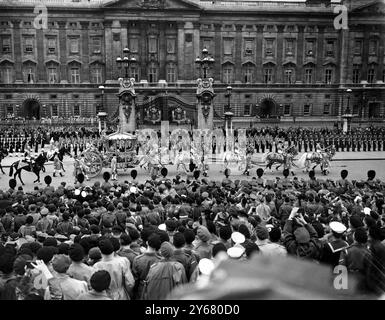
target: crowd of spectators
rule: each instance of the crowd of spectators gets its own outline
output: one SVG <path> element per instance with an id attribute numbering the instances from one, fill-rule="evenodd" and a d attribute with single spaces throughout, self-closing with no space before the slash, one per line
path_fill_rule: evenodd
<path id="1" fill-rule="evenodd" d="M 357 279 L 355 294 L 376 298 L 385 293 L 385 218 L 384 205 L 385 183 L 375 178 L 375 172 L 371 169 L 363 181 L 350 181 L 346 170 L 341 171 L 341 179 L 334 181 L 317 179 L 311 170 L 308 179 L 289 178 L 287 169 L 282 179 L 265 180 L 262 169 L 249 181 L 232 180 L 226 170 L 224 179 L 211 180 L 200 177 L 199 170 L 189 174 L 185 181 L 179 176 L 167 178 L 167 169 L 162 169 L 162 178 L 153 177 L 142 184 L 136 180 L 136 170 L 132 171 L 130 181 L 110 181 L 109 172 L 104 173 L 102 181 L 87 185 L 82 174 L 77 177 L 78 182 L 72 186 L 63 182 L 57 189 L 51 186 L 52 178 L 46 175 L 44 188 L 37 186 L 29 193 L 10 179 L 9 190 L 0 190 L 0 298 L 12 300 L 44 299 L 57 300 L 97 300 L 166 299 L 176 289 L 197 284 L 206 272 L 207 261 L 234 259 L 241 263 L 252 263 L 254 257 L 293 257 L 329 267 L 331 275 L 336 266 L 345 266 L 349 275 Z"/>

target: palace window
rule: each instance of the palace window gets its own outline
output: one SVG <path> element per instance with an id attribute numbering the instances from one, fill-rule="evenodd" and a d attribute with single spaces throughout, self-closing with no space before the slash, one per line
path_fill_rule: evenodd
<path id="1" fill-rule="evenodd" d="M 131 66 L 130 69 L 131 77 L 135 79 L 135 82 L 139 82 L 139 71 L 137 66 Z"/>
<path id="2" fill-rule="evenodd" d="M 167 44 L 166 42 L 167 49 L 167 53 L 172 54 L 176 53 L 175 52 L 175 38 L 167 38 Z"/>
<path id="3" fill-rule="evenodd" d="M 79 38 L 70 38 L 69 42 L 70 54 L 75 54 L 79 53 Z"/>
<path id="4" fill-rule="evenodd" d="M 244 68 L 244 82 L 247 83 L 251 83 L 253 82 L 253 78 L 254 68 L 250 65 L 249 65 Z"/>
<path id="5" fill-rule="evenodd" d="M 177 75 L 176 68 L 175 64 L 169 64 L 166 69 L 166 81 L 169 83 L 175 83 L 177 80 Z"/>
<path id="6" fill-rule="evenodd" d="M 353 68 L 352 82 L 355 84 L 356 84 L 360 83 L 361 77 L 361 70 L 360 66 L 356 65 L 354 65 Z"/>
<path id="7" fill-rule="evenodd" d="M 291 67 L 290 69 L 285 69 L 284 72 L 284 82 L 290 84 L 294 82 L 294 71 Z"/>
<path id="8" fill-rule="evenodd" d="M 333 80 L 333 69 L 329 68 L 327 68 L 326 70 L 325 68 L 324 78 L 324 82 L 327 84 L 332 84 Z"/>
<path id="9" fill-rule="evenodd" d="M 34 38 L 32 37 L 25 37 L 24 40 L 24 53 L 28 54 L 32 54 L 34 50 Z"/>
<path id="10" fill-rule="evenodd" d="M 283 115 L 286 116 L 290 116 L 291 114 L 291 105 L 289 104 L 285 104 L 283 110 Z"/>
<path id="11" fill-rule="evenodd" d="M 78 65 L 74 65 L 70 67 L 70 83 L 77 84 L 81 83 L 80 82 L 80 67 Z"/>
<path id="12" fill-rule="evenodd" d="M 229 65 L 227 65 L 223 67 L 223 82 L 227 84 L 229 84 L 233 82 L 233 66 Z"/>
<path id="13" fill-rule="evenodd" d="M 24 64 L 23 65 L 23 70 L 24 82 L 27 83 L 31 84 L 35 83 L 35 71 L 36 67 L 35 64 L 31 63 L 26 63 Z"/>
<path id="14" fill-rule="evenodd" d="M 247 39 L 249 40 L 245 40 L 244 56 L 245 55 L 252 55 L 254 50 L 253 51 L 254 46 L 254 42 L 255 41 Z"/>
<path id="15" fill-rule="evenodd" d="M 11 49 L 11 37 L 9 36 L 3 36 L 1 39 L 2 53 L 5 54 L 10 54 L 12 50 Z"/>
<path id="16" fill-rule="evenodd" d="M 102 49 L 101 40 L 102 40 L 101 37 L 93 37 L 91 40 L 91 50 L 92 54 L 100 54 Z"/>
<path id="17" fill-rule="evenodd" d="M 135 53 L 137 53 L 139 50 L 139 39 L 137 38 L 130 38 L 129 43 L 130 41 L 130 52 Z"/>
<path id="18" fill-rule="evenodd" d="M 303 108 L 303 115 L 305 116 L 309 116 L 311 113 L 311 104 L 305 104 Z"/>
<path id="19" fill-rule="evenodd" d="M 73 107 L 73 113 L 75 117 L 80 116 L 80 106 L 77 104 L 76 103 Z"/>
<path id="20" fill-rule="evenodd" d="M 373 83 L 375 82 L 375 78 L 376 70 L 374 67 L 375 66 L 371 66 L 368 70 L 368 74 L 367 79 L 368 83 Z"/>
<path id="21" fill-rule="evenodd" d="M 271 68 L 264 68 L 264 83 L 268 84 L 273 83 L 273 69 Z"/>
<path id="22" fill-rule="evenodd" d="M 273 54 L 274 50 L 274 39 L 265 39 L 265 57 L 271 57 L 275 54 Z"/>
<path id="23" fill-rule="evenodd" d="M 48 82 L 51 84 L 58 83 L 58 69 L 56 64 L 52 63 L 50 64 L 49 64 L 47 68 Z"/>
<path id="24" fill-rule="evenodd" d="M 157 66 L 154 63 L 150 64 L 150 65 L 148 69 L 148 79 L 149 83 L 154 83 L 158 81 L 158 70 Z"/>
<path id="25" fill-rule="evenodd" d="M 53 117 L 58 117 L 58 106 L 56 104 L 52 104 L 54 105 L 51 105 L 51 113 Z"/>
<path id="26" fill-rule="evenodd" d="M 310 40 L 306 40 L 305 51 L 306 56 L 311 57 L 313 57 L 315 53 L 315 40 L 311 39 Z"/>
<path id="27" fill-rule="evenodd" d="M 153 38 L 153 37 L 148 39 L 148 52 L 151 53 L 157 53 L 158 51 L 158 43 L 157 38 Z"/>
<path id="28" fill-rule="evenodd" d="M 251 105 L 249 104 L 245 104 L 244 107 L 243 112 L 243 116 L 251 116 Z"/>
<path id="29" fill-rule="evenodd" d="M 14 68 L 12 67 L 14 66 L 9 63 L 4 63 L 0 65 L 0 81 L 5 84 L 9 84 L 13 83 Z"/>
<path id="30" fill-rule="evenodd" d="M 55 54 L 56 52 L 56 38 L 48 38 L 47 41 L 47 53 L 50 54 Z"/>
<path id="31" fill-rule="evenodd" d="M 326 51 L 325 53 L 326 57 L 334 57 L 335 53 L 335 41 L 333 40 L 327 40 L 326 43 Z"/>
<path id="32" fill-rule="evenodd" d="M 305 71 L 305 82 L 306 84 L 310 84 L 313 83 L 313 68 L 306 68 Z"/>
<path id="33" fill-rule="evenodd" d="M 294 46 L 295 40 L 293 39 L 286 39 L 285 48 L 285 54 L 286 56 L 290 56 L 294 55 Z"/>
<path id="34" fill-rule="evenodd" d="M 369 41 L 369 55 L 377 55 L 378 47 L 378 41 L 374 39 L 373 39 Z"/>
<path id="35" fill-rule="evenodd" d="M 233 51 L 233 39 L 224 39 L 224 55 L 232 55 Z"/>
<path id="36" fill-rule="evenodd" d="M 354 55 L 361 55 L 362 53 L 362 44 L 363 44 L 362 40 L 355 40 L 354 49 Z"/>
<path id="37" fill-rule="evenodd" d="M 329 115 L 331 111 L 331 105 L 330 103 L 326 103 L 325 105 L 324 103 L 323 114 L 325 115 Z"/>
<path id="38" fill-rule="evenodd" d="M 102 70 L 102 66 L 100 64 L 96 63 L 92 65 L 91 66 L 91 82 L 94 83 L 99 84 L 103 82 Z"/>

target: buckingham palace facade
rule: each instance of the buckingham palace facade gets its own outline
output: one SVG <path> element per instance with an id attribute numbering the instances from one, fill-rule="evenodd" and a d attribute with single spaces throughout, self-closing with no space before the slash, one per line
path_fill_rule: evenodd
<path id="1" fill-rule="evenodd" d="M 117 106 L 118 79 L 125 72 L 117 66 L 116 58 L 123 55 L 123 49 L 128 47 L 136 62 L 129 65 L 129 77 L 135 78 L 136 103 L 139 108 L 158 107 L 162 116 L 156 121 L 149 121 L 147 125 L 156 125 L 163 119 L 179 125 L 194 125 L 196 121 L 196 80 L 200 76 L 195 61 L 205 47 L 215 60 L 209 73 L 214 80 L 214 124 L 222 126 L 225 105 L 230 101 L 234 127 L 253 127 L 270 125 L 289 126 L 331 126 L 339 123 L 345 114 L 352 114 L 353 123 L 358 125 L 381 124 L 385 121 L 385 4 L 383 0 L 300 0 L 296 1 L 222 0 L 46 0 L 42 2 L 33 0 L 0 0 L 0 119 L 12 117 L 31 118 L 93 118 L 101 110 L 113 115 Z M 342 4 L 347 8 L 347 26 L 334 23 L 343 9 L 334 10 Z M 174 120 L 172 113 L 178 106 L 187 113 L 186 122 Z M 146 125 L 147 109 L 140 113 L 139 125 Z M 226 97 L 226 87 L 232 86 L 231 98 Z"/>

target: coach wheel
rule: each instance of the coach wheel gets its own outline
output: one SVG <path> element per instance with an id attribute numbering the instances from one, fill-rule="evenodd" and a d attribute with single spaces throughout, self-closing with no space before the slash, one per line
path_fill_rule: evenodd
<path id="1" fill-rule="evenodd" d="M 84 154 L 85 162 L 88 168 L 86 168 L 86 172 L 89 178 L 92 178 L 98 176 L 102 171 L 103 165 L 103 161 L 101 157 L 101 156 L 94 152 L 88 152 Z"/>

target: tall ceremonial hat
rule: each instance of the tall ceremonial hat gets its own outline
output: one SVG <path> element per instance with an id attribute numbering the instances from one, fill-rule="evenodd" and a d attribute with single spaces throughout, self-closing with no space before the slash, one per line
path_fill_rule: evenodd
<path id="1" fill-rule="evenodd" d="M 137 176 L 137 170 L 133 169 L 130 174 L 133 179 L 135 180 Z"/>
<path id="2" fill-rule="evenodd" d="M 52 183 L 52 177 L 50 175 L 46 175 L 44 178 L 44 182 L 48 185 Z"/>
<path id="3" fill-rule="evenodd" d="M 168 173 L 168 169 L 164 167 L 161 169 L 161 175 L 165 178 L 166 177 Z"/>
<path id="4" fill-rule="evenodd" d="M 16 187 L 17 183 L 15 179 L 10 179 L 9 182 L 9 186 L 12 190 L 13 189 Z"/>

